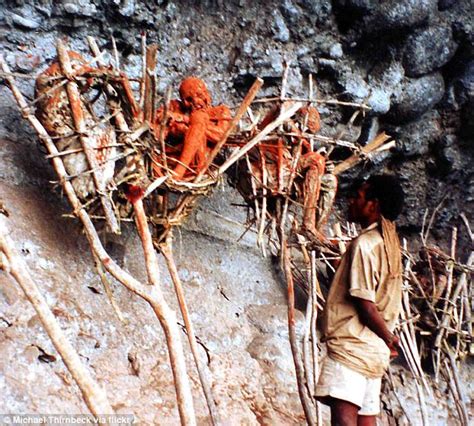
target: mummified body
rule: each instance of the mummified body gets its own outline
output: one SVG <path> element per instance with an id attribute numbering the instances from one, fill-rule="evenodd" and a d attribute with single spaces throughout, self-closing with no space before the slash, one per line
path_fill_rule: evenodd
<path id="1" fill-rule="evenodd" d="M 68 174 L 72 179 L 72 184 L 78 196 L 83 199 L 95 193 L 95 187 L 90 173 L 83 174 L 90 169 L 86 156 L 82 151 L 82 145 L 74 123 L 66 88 L 64 84 L 50 91 L 49 90 L 63 81 L 59 77 L 63 75 L 60 65 L 56 59 L 36 80 L 35 93 L 36 98 L 43 96 L 37 103 L 36 115 L 50 136 L 54 137 L 55 144 L 59 152 L 64 153 L 62 159 Z M 84 139 L 96 156 L 100 169 L 95 171 L 96 175 L 106 184 L 113 178 L 114 170 L 114 162 L 110 160 L 115 156 L 115 133 L 112 127 L 107 123 L 100 123 L 89 107 L 85 99 L 81 98 L 80 111 L 87 130 Z M 94 82 L 94 78 L 101 75 L 100 69 L 87 66 L 85 61 L 77 52 L 69 51 L 68 54 L 73 71 L 76 76 L 88 77 L 84 81 L 75 80 L 83 94 Z"/>
<path id="2" fill-rule="evenodd" d="M 166 114 L 167 118 L 164 129 L 164 135 L 167 146 L 168 167 L 172 169 L 172 176 L 177 180 L 189 180 L 194 178 L 204 166 L 213 147 L 223 137 L 231 119 L 230 109 L 226 105 L 212 106 L 210 95 L 204 82 L 196 77 L 189 77 L 184 79 L 179 88 L 180 100 L 171 100 Z M 154 123 L 155 135 L 159 139 L 160 127 L 163 120 L 164 108 L 160 108 L 157 112 Z M 155 175 L 159 176 L 164 174 L 162 169 L 163 159 L 160 155 L 155 155 L 153 168 Z"/>
<path id="3" fill-rule="evenodd" d="M 325 240 L 320 231 L 321 226 L 326 222 L 332 208 L 337 188 L 337 178 L 326 169 L 326 157 L 323 151 L 319 152 L 313 151 L 310 144 L 302 135 L 299 125 L 306 121 L 307 132 L 314 134 L 320 130 L 320 118 L 317 109 L 312 107 L 302 109 L 294 121 L 289 121 L 285 124 L 293 135 L 300 135 L 288 139 L 280 137 L 272 143 L 263 143 L 250 153 L 250 165 L 252 174 L 258 187 L 263 186 L 275 196 L 283 194 L 288 190 L 293 191 L 288 185 L 295 153 L 294 148 L 302 141 L 301 154 L 296 168 L 297 175 L 295 181 L 297 193 L 292 195 L 303 200 L 303 227 L 311 237 L 320 240 Z M 279 108 L 275 108 L 267 114 L 258 127 L 262 129 L 276 119 L 279 113 Z"/>

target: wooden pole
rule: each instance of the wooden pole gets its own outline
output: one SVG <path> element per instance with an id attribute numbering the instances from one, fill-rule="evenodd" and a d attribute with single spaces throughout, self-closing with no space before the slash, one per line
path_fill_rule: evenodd
<path id="1" fill-rule="evenodd" d="M 316 424 L 311 408 L 311 402 L 308 393 L 304 372 L 298 347 L 295 326 L 295 304 L 294 285 L 290 257 L 287 244 L 285 243 L 282 247 L 285 276 L 287 283 L 288 305 L 288 323 L 290 344 L 294 362 L 297 381 L 298 392 L 307 423 L 311 426 L 315 426 Z"/>
<path id="2" fill-rule="evenodd" d="M 32 279 L 27 267 L 24 261 L 15 249 L 15 245 L 10 237 L 6 222 L 6 218 L 0 214 L 0 253 L 3 253 L 7 260 L 6 265 L 2 266 L 17 282 L 37 313 L 40 320 L 45 330 L 52 342 L 81 391 L 84 400 L 93 415 L 113 414 L 114 412 L 108 400 L 105 392 L 93 378 L 88 369 L 83 365 L 77 352 L 65 336 L 40 290 Z"/>
<path id="3" fill-rule="evenodd" d="M 191 390 L 186 370 L 184 355 L 175 314 L 166 303 L 159 287 L 160 281 L 158 260 L 156 254 L 153 244 L 151 233 L 149 229 L 145 212 L 142 198 L 138 198 L 132 202 L 134 210 L 137 230 L 141 240 L 144 252 L 146 268 L 149 281 L 153 288 L 152 306 L 162 326 L 167 341 L 176 390 L 181 421 L 183 425 L 195 425 L 196 421 L 195 417 Z"/>
<path id="4" fill-rule="evenodd" d="M 166 261 L 169 272 L 173 283 L 187 333 L 189 343 L 193 356 L 209 411 L 210 415 L 211 423 L 215 425 L 219 424 L 219 417 L 214 398 L 212 394 L 208 373 L 200 358 L 197 341 L 187 305 L 183 288 L 174 259 L 172 245 L 172 231 L 168 235 L 165 243 L 160 245 L 160 249 Z"/>

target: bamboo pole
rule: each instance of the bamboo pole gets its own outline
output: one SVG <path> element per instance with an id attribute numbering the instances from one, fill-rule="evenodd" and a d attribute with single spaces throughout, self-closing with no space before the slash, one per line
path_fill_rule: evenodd
<path id="1" fill-rule="evenodd" d="M 260 154 L 262 173 L 262 194 L 261 211 L 260 220 L 257 237 L 257 243 L 261 250 L 264 257 L 266 257 L 266 253 L 264 240 L 263 235 L 265 227 L 267 216 L 267 185 L 268 173 L 266 165 L 265 156 L 265 151 L 260 150 Z"/>
<path id="2" fill-rule="evenodd" d="M 257 193 L 256 178 L 254 175 L 252 165 L 249 158 L 248 154 L 246 154 L 245 157 L 246 162 L 250 175 L 252 194 L 254 198 L 254 203 L 255 213 L 256 223 L 258 223 L 260 219 L 260 209 L 259 204 L 257 198 Z"/>
<path id="3" fill-rule="evenodd" d="M 450 324 L 452 317 L 453 307 L 456 305 L 449 304 L 451 297 L 451 293 L 453 281 L 454 264 L 457 238 L 457 227 L 452 227 L 451 250 L 451 260 L 448 264 L 447 269 L 448 275 L 447 286 L 445 292 L 445 298 L 442 311 L 446 313 L 443 316 L 439 330 L 435 340 L 434 346 L 436 349 L 435 380 L 438 381 L 440 365 L 441 363 L 441 353 L 442 341 L 447 328 Z M 433 287 L 435 286 L 435 282 L 433 282 Z M 460 291 L 462 287 L 458 286 Z M 456 299 L 457 297 L 459 294 L 456 295 Z"/>
<path id="4" fill-rule="evenodd" d="M 443 337 L 447 327 L 449 326 L 451 319 L 452 312 L 455 305 L 449 303 L 443 311 L 444 311 L 435 341 L 435 347 L 441 347 Z M 467 287 L 467 273 L 468 272 L 464 271 L 459 278 L 456 286 L 450 298 L 454 302 L 456 301 L 464 287 Z M 474 263 L 474 251 L 472 251 L 469 257 L 467 264 L 468 266 L 472 266 Z"/>
<path id="5" fill-rule="evenodd" d="M 147 38 L 146 31 L 144 31 L 141 35 L 142 62 L 142 75 L 140 83 L 140 91 L 139 104 L 141 109 L 144 110 L 145 102 L 145 92 L 146 94 L 145 87 L 147 64 L 146 65 L 147 44 Z"/>
<path id="6" fill-rule="evenodd" d="M 469 426 L 469 417 L 466 405 L 465 404 L 466 398 L 459 378 L 459 374 L 454 357 L 449 348 L 446 342 L 444 348 L 444 352 L 449 362 L 451 369 L 447 368 L 447 372 L 451 374 L 455 385 L 455 389 L 457 394 L 457 401 L 459 408 L 460 414 L 460 418 L 462 426 Z M 456 398 L 453 391 L 453 396 L 456 400 Z"/>
<path id="7" fill-rule="evenodd" d="M 287 239 L 285 229 L 289 203 L 289 197 L 286 197 L 284 203 L 283 207 L 281 211 L 279 231 L 280 235 L 280 245 L 281 249 L 280 256 L 280 263 L 283 263 L 284 252 L 283 248 L 286 244 Z M 298 143 L 291 167 L 290 175 L 285 193 L 289 194 L 295 178 L 298 164 L 301 155 L 303 139 L 300 139 L 299 143 Z"/>
<path id="8" fill-rule="evenodd" d="M 65 336 L 40 290 L 32 279 L 27 267 L 25 263 L 16 250 L 15 245 L 10 237 L 6 222 L 6 218 L 0 214 L 0 253 L 3 253 L 7 260 L 7 264 L 2 266 L 15 280 L 19 285 L 37 313 L 44 328 L 52 342 L 81 391 L 84 400 L 92 414 L 96 415 L 113 414 L 114 412 L 108 400 L 105 392 L 101 387 L 93 378 L 88 369 L 83 365 L 77 352 Z"/>
<path id="9" fill-rule="evenodd" d="M 314 396 L 313 392 L 315 388 L 314 377 L 314 369 L 312 368 L 314 359 L 312 356 L 312 348 L 310 345 L 310 341 L 312 329 L 312 305 L 313 307 L 311 287 L 310 289 L 307 302 L 305 312 L 305 317 L 303 343 L 302 347 L 303 349 L 303 363 L 305 379 L 307 383 L 309 396 L 314 404 Z M 310 270 L 308 275 L 312 274 Z M 309 280 L 310 284 L 311 286 L 311 281 Z"/>
<path id="10" fill-rule="evenodd" d="M 154 99 L 155 89 L 154 80 L 152 76 L 155 70 L 156 66 L 158 46 L 157 44 L 153 44 L 148 46 L 146 50 L 146 72 L 144 77 L 145 79 L 144 84 L 145 88 L 144 99 L 144 119 L 149 122 L 153 121 L 154 105 Z"/>
<path id="11" fill-rule="evenodd" d="M 102 265 L 99 260 L 95 256 L 95 264 L 97 272 L 100 278 L 105 290 L 107 296 L 112 306 L 114 311 L 119 319 L 123 324 L 127 324 L 129 322 L 124 317 L 120 308 L 117 303 L 115 299 L 110 285 L 108 281 L 104 270 Z"/>
<path id="12" fill-rule="evenodd" d="M 281 98 L 281 96 L 276 97 L 269 97 L 256 99 L 253 103 L 264 103 L 276 101 L 296 101 L 308 103 L 324 104 L 333 105 L 350 106 L 368 110 L 372 109 L 370 107 L 364 104 L 334 100 L 335 99 L 326 100 L 307 98 L 303 97 Z"/>

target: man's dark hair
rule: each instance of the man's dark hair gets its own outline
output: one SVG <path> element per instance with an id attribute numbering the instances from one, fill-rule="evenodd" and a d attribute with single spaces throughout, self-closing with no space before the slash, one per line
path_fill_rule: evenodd
<path id="1" fill-rule="evenodd" d="M 381 213 L 384 217 L 390 220 L 394 220 L 398 217 L 402 210 L 404 205 L 404 192 L 397 177 L 384 174 L 386 175 L 373 175 L 366 181 L 367 187 L 365 195 L 366 199 L 370 200 L 377 199 L 379 202 Z"/>

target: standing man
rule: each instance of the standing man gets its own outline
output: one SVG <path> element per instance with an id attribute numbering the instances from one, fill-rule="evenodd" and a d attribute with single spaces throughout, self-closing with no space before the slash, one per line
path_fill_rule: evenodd
<path id="1" fill-rule="evenodd" d="M 332 425 L 345 426 L 367 426 L 376 424 L 376 417 L 379 413 L 381 378 L 388 365 L 391 356 L 396 356 L 399 341 L 393 332 L 401 306 L 401 295 L 402 273 L 400 246 L 394 222 L 403 207 L 404 195 L 397 178 L 387 175 L 377 175 L 370 178 L 357 189 L 349 204 L 349 219 L 362 225 L 364 229 L 348 248 L 340 263 L 330 288 L 323 319 L 323 341 L 327 342 L 328 355 L 323 362 L 316 395 L 320 401 L 330 406 Z"/>

